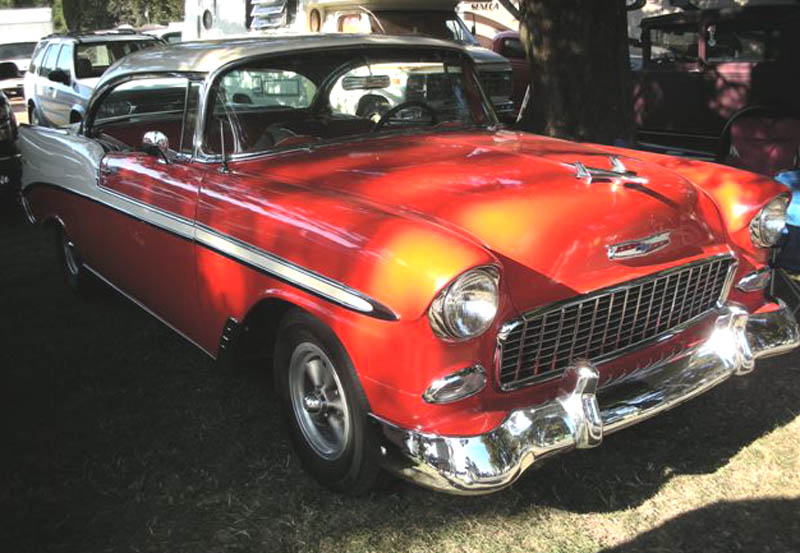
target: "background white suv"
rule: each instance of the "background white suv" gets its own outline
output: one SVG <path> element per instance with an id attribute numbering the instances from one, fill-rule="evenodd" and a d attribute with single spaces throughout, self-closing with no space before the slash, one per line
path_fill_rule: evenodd
<path id="1" fill-rule="evenodd" d="M 41 40 L 37 46 L 24 81 L 24 91 L 30 125 L 64 126 L 80 121 L 93 90 L 100 77 L 118 59 L 140 49 L 164 43 L 155 36 L 122 31 L 99 31 L 94 33 L 75 35 L 51 35 Z"/>

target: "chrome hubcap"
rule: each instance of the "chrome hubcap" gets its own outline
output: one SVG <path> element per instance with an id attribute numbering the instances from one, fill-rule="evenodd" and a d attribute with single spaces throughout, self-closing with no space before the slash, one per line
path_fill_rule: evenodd
<path id="1" fill-rule="evenodd" d="M 62 238 L 62 245 L 64 253 L 65 263 L 70 274 L 75 275 L 79 273 L 79 267 L 75 252 L 74 244 L 64 236 Z"/>
<path id="2" fill-rule="evenodd" d="M 330 359 L 318 346 L 308 341 L 297 346 L 291 357 L 288 379 L 290 397 L 294 415 L 306 440 L 316 453 L 328 460 L 335 460 L 343 454 L 347 445 L 351 430 L 351 418 L 344 395 L 344 389 Z"/>

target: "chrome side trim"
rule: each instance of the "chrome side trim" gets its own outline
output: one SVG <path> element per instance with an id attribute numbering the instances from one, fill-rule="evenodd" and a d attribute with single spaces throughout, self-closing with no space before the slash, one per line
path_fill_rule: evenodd
<path id="1" fill-rule="evenodd" d="M 190 220 L 97 185 L 96 189 L 102 193 L 94 195 L 57 185 L 40 183 L 39 186 L 50 186 L 92 201 L 182 238 L 189 240 L 303 290 L 344 307 L 379 319 L 392 321 L 400 319 L 390 308 L 364 294 L 341 283 L 302 267 L 282 258 Z M 23 189 L 26 195 L 32 188 L 32 184 Z"/>
<path id="2" fill-rule="evenodd" d="M 247 244 L 235 238 L 222 234 L 199 224 L 195 228 L 195 241 L 200 244 L 229 257 L 237 259 L 277 277 L 282 280 L 350 309 L 382 319 L 397 320 L 398 316 L 374 300 L 338 282 L 301 267 L 275 255 Z"/>
<path id="3" fill-rule="evenodd" d="M 512 484 L 527 468 L 540 459 L 575 448 L 599 446 L 604 436 L 652 417 L 704 393 L 733 376 L 749 372 L 755 358 L 783 353 L 800 345 L 800 331 L 792 313 L 785 305 L 779 304 L 778 309 L 761 314 L 749 315 L 743 308 L 733 305 L 722 308 L 705 341 L 694 347 L 645 368 L 629 379 L 598 389 L 598 371 L 592 364 L 581 362 L 565 371 L 558 394 L 546 402 L 510 411 L 502 423 L 486 434 L 467 436 L 443 436 L 400 427 L 377 416 L 372 416 L 383 436 L 383 466 L 391 471 L 424 486 L 454 494 L 483 494 L 493 492 Z"/>

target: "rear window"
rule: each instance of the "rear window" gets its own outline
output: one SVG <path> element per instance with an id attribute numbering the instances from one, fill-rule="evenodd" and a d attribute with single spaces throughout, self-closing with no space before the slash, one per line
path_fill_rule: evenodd
<path id="1" fill-rule="evenodd" d="M 76 78 L 90 78 L 99 77 L 117 60 L 133 52 L 158 44 L 158 40 L 138 40 L 136 41 L 117 41 L 102 43 L 78 44 L 76 52 Z"/>
<path id="2" fill-rule="evenodd" d="M 23 42 L 21 43 L 16 43 L 0 44 L 0 60 L 17 59 L 26 59 L 31 57 L 37 42 Z"/>

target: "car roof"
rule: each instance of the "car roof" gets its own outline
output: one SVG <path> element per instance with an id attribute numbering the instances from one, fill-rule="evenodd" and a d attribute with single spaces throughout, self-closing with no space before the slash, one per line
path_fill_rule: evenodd
<path id="1" fill-rule="evenodd" d="M 153 41 L 158 39 L 152 35 L 135 33 L 101 32 L 94 32 L 96 33 L 78 34 L 50 35 L 42 40 L 54 41 L 75 42 L 83 44 L 116 42 L 123 41 Z"/>
<path id="2" fill-rule="evenodd" d="M 459 45 L 443 40 L 420 37 L 376 35 L 350 35 L 337 33 L 325 34 L 316 33 L 308 35 L 263 35 L 232 39 L 184 42 L 141 50 L 124 57 L 107 70 L 97 85 L 98 89 L 108 82 L 129 74 L 144 73 L 210 73 L 229 63 L 253 57 L 305 50 L 360 47 L 367 48 L 393 47 L 446 49 L 465 52 Z"/>

